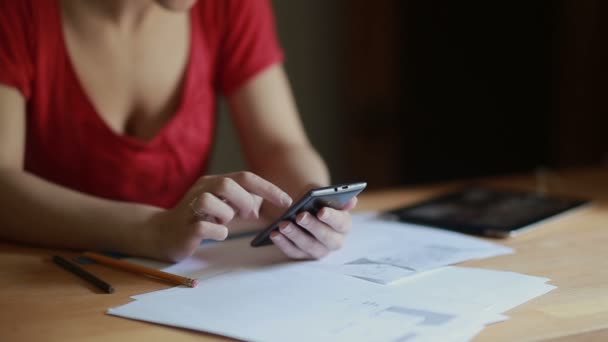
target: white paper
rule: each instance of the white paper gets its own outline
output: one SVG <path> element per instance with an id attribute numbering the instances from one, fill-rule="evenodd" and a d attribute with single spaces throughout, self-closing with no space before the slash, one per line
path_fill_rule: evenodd
<path id="1" fill-rule="evenodd" d="M 324 325 L 335 324 L 336 320 L 343 318 L 331 314 L 353 296 L 359 296 L 363 293 L 372 292 L 382 286 L 343 275 L 321 271 L 311 274 L 309 270 L 281 265 L 260 269 L 256 271 L 247 270 L 237 271 L 207 279 L 196 288 L 179 288 L 173 291 L 150 294 L 130 304 L 109 311 L 109 313 L 126 317 L 198 330 L 202 330 L 245 340 L 272 340 L 277 341 L 315 339 L 326 332 L 318 329 Z M 318 322 L 315 329 L 310 329 L 310 323 Z"/>
<path id="2" fill-rule="evenodd" d="M 327 266 L 332 270 L 383 284 L 389 284 L 415 273 L 468 260 L 484 258 L 513 253 L 513 249 L 459 233 L 385 220 L 368 214 L 360 217 L 354 216 L 352 232 L 348 236 L 344 248 L 319 261 L 318 264 Z"/>
<path id="3" fill-rule="evenodd" d="M 503 320 L 500 310 L 520 304 L 554 287 L 545 284 L 546 278 L 531 277 L 514 273 L 455 267 L 448 267 L 415 276 L 394 286 L 385 286 L 312 267 L 304 267 L 282 264 L 251 270 L 240 270 L 207 279 L 194 289 L 183 287 L 149 294 L 132 303 L 109 310 L 110 314 L 218 334 L 240 339 L 259 341 L 344 341 L 363 340 L 386 341 L 451 341 L 459 341 L 474 336 L 482 326 Z M 517 283 L 522 286 L 509 286 L 505 281 Z"/>
<path id="4" fill-rule="evenodd" d="M 373 214 L 354 215 L 352 229 L 343 248 L 318 261 L 298 262 L 305 264 L 383 284 L 390 284 L 418 272 L 473 259 L 478 259 L 513 253 L 511 248 L 458 233 L 379 219 Z M 200 279 L 205 279 L 237 269 L 253 269 L 261 266 L 289 262 L 287 258 L 274 246 L 255 248 L 249 247 L 250 237 L 216 243 L 206 243 L 191 257 L 175 265 L 156 263 L 152 265 L 167 272 Z M 147 260 L 132 258 L 128 261 L 144 264 L 149 264 Z"/>
<path id="5" fill-rule="evenodd" d="M 205 243 L 191 258 L 174 265 L 158 263 L 153 265 L 165 271 L 202 280 L 197 288 L 179 287 L 133 296 L 134 302 L 107 311 L 113 315 L 213 333 L 244 340 L 265 341 L 350 341 L 363 340 L 386 341 L 462 341 L 470 339 L 486 326 L 506 319 L 502 313 L 554 288 L 546 283 L 549 279 L 506 272 L 458 267 L 441 267 L 461 261 L 512 253 L 512 249 L 458 233 L 387 221 L 368 214 L 354 217 L 353 229 L 343 249 L 319 261 L 291 262 L 275 247 L 250 248 L 250 237 L 217 243 Z M 132 262 L 148 263 L 144 260 L 131 259 Z"/>
<path id="6" fill-rule="evenodd" d="M 465 298 L 469 301 L 490 307 L 493 312 L 504 312 L 531 299 L 551 291 L 555 286 L 546 284 L 548 278 L 524 275 L 520 273 L 451 266 L 438 269 L 418 274 L 410 278 L 405 279 L 397 284 L 401 288 L 406 288 L 413 293 L 425 293 L 434 297 L 447 299 L 460 298 Z"/>

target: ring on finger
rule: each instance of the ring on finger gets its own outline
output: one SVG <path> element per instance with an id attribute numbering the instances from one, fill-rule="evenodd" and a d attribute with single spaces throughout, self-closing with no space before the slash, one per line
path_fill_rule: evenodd
<path id="1" fill-rule="evenodd" d="M 190 207 L 195 216 L 199 217 L 201 220 L 205 220 L 209 221 L 210 219 L 210 215 L 206 213 L 200 211 L 196 209 L 195 204 L 198 199 L 198 195 L 197 197 L 194 197 L 192 201 L 190 203 Z"/>

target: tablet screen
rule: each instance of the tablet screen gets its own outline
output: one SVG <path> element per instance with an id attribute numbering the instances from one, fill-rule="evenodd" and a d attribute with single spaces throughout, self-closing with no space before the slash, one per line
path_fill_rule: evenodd
<path id="1" fill-rule="evenodd" d="M 387 213 L 403 222 L 414 223 L 479 235 L 502 237 L 512 236 L 538 222 L 582 205 L 588 201 L 579 199 L 553 197 L 533 192 L 520 192 L 477 187 L 457 191 L 410 206 L 396 209 Z"/>

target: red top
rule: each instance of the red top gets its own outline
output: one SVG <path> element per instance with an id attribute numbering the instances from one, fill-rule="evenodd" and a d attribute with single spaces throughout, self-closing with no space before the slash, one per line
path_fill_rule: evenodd
<path id="1" fill-rule="evenodd" d="M 27 130 L 25 170 L 53 182 L 86 193 L 109 199 L 143 203 L 169 208 L 176 204 L 187 190 L 206 170 L 213 142 L 215 126 L 216 98 L 219 93 L 230 94 L 258 72 L 282 60 L 283 56 L 276 38 L 273 14 L 268 0 L 200 0 L 191 10 L 191 38 L 189 63 L 186 69 L 181 102 L 175 115 L 151 141 L 145 141 L 115 133 L 98 114 L 81 86 L 67 53 L 62 30 L 59 0 L 0 0 L 0 82 L 18 89 L 27 100 Z"/>

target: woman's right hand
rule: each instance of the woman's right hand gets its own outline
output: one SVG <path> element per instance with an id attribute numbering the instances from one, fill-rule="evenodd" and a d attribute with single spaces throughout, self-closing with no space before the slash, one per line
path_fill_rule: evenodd
<path id="1" fill-rule="evenodd" d="M 227 224 L 237 217 L 248 219 L 259 219 L 261 203 L 266 200 L 279 207 L 288 207 L 292 201 L 291 197 L 277 186 L 251 172 L 244 171 L 230 174 L 205 176 L 201 177 L 191 188 L 176 207 L 159 213 L 156 222 L 156 251 L 153 255 L 173 261 L 178 261 L 186 258 L 193 254 L 203 239 L 224 240 L 228 234 Z"/>

